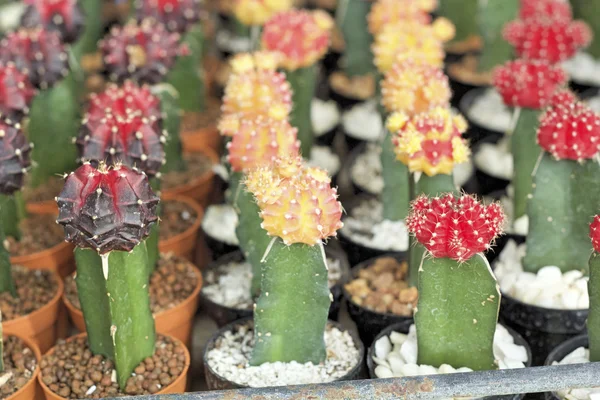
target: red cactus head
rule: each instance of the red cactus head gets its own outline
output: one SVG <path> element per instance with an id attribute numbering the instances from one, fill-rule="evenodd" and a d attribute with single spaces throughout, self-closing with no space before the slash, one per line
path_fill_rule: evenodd
<path id="1" fill-rule="evenodd" d="M 19 70 L 28 75 L 30 81 L 36 88 L 45 89 L 51 87 L 69 73 L 68 64 L 68 55 L 58 33 L 41 29 L 26 30 L 21 29 L 4 37 L 0 42 L 0 63 L 13 63 Z"/>
<path id="2" fill-rule="evenodd" d="M 495 203 L 485 206 L 477 201 L 473 196 L 467 195 L 456 197 L 452 194 L 447 194 L 440 197 L 430 198 L 423 196 L 416 199 L 412 204 L 412 209 L 407 221 L 409 231 L 413 233 L 419 242 L 427 248 L 434 258 L 449 258 L 459 261 L 466 261 L 476 254 L 490 248 L 490 244 L 502 231 L 505 217 L 500 205 Z"/>
<path id="3" fill-rule="evenodd" d="M 10 125 L 0 120 L 0 194 L 5 195 L 10 195 L 22 188 L 24 181 L 24 177 L 31 164 L 30 153 L 33 146 L 29 143 L 21 129 L 19 124 Z"/>
<path id="4" fill-rule="evenodd" d="M 81 127 L 79 136 L 76 141 L 81 159 L 90 162 L 96 167 L 104 159 L 109 166 L 121 163 L 131 167 L 137 167 L 150 177 L 159 176 L 159 171 L 165 161 L 164 144 L 166 140 L 166 135 L 162 133 L 158 123 L 143 116 L 141 111 L 132 111 L 124 115 L 108 113 L 101 119 L 86 119 Z"/>
<path id="5" fill-rule="evenodd" d="M 35 91 L 26 75 L 22 73 L 12 64 L 6 66 L 0 65 L 0 120 L 7 119 L 12 122 L 20 122 L 24 116 L 28 113 L 30 104 L 35 94 Z"/>
<path id="6" fill-rule="evenodd" d="M 577 97 L 571 90 L 567 89 L 559 89 L 552 95 L 549 102 L 549 106 L 552 107 L 560 105 L 567 106 L 578 101 Z"/>
<path id="7" fill-rule="evenodd" d="M 264 25 L 262 37 L 262 45 L 265 50 L 282 53 L 281 65 L 288 70 L 294 70 L 315 64 L 327 51 L 330 40 L 330 32 L 334 24 L 332 18 L 323 11 L 291 10 L 277 14 Z"/>
<path id="8" fill-rule="evenodd" d="M 544 114 L 541 119 L 537 134 L 538 145 L 558 159 L 568 159 L 580 161 L 594 157 L 600 150 L 600 115 L 596 114 L 586 105 L 580 102 L 564 103 L 561 98 L 555 98 L 558 102 L 552 105 Z"/>
<path id="9" fill-rule="evenodd" d="M 556 90 L 567 82 L 567 75 L 560 67 L 552 65 L 546 61 L 536 60 L 517 60 L 515 61 L 510 61 L 499 67 L 494 72 L 493 83 L 503 98 L 505 104 L 514 107 L 520 107 L 534 109 L 539 109 L 545 107 Z"/>
<path id="10" fill-rule="evenodd" d="M 186 32 L 190 26 L 200 20 L 200 16 L 201 0 L 135 0 L 134 5 L 137 20 L 140 22 L 147 18 L 151 18 L 165 25 L 168 31 L 182 33 Z"/>
<path id="11" fill-rule="evenodd" d="M 92 248 L 102 255 L 112 251 L 130 251 L 150 234 L 151 227 L 158 219 L 157 215 L 159 199 L 152 190 L 145 174 L 135 169 L 119 165 L 108 167 L 102 163 L 96 168 L 88 162 L 67 176 L 64 188 L 56 199 L 59 210 L 58 223 L 64 226 L 66 240 L 82 248 Z"/>
<path id="12" fill-rule="evenodd" d="M 74 43 L 82 33 L 84 28 L 85 22 L 84 14 L 77 0 L 26 0 L 28 5 L 21 19 L 22 26 L 26 28 L 43 28 L 59 32 L 62 40 L 66 43 Z"/>
<path id="13" fill-rule="evenodd" d="M 593 221 L 590 225 L 590 236 L 594 250 L 596 253 L 600 252 L 600 215 L 595 215 Z"/>
<path id="14" fill-rule="evenodd" d="M 505 26 L 503 34 L 505 39 L 514 46 L 518 57 L 529 59 L 537 59 L 546 60 L 552 63 L 558 63 L 573 57 L 580 48 L 585 47 L 591 42 L 592 34 L 590 29 L 583 21 L 574 21 L 563 19 L 535 18 L 537 19 L 516 20 L 509 23 Z"/>
<path id="15" fill-rule="evenodd" d="M 556 20 L 557 19 L 561 19 L 570 20 L 572 17 L 571 7 L 568 1 L 562 0 L 521 0 L 519 14 L 519 18 L 523 20 L 542 17 Z"/>
<path id="16" fill-rule="evenodd" d="M 130 79 L 138 83 L 156 84 L 162 81 L 163 77 L 167 74 L 174 64 L 178 55 L 183 54 L 185 49 L 179 46 L 180 35 L 176 33 L 169 33 L 163 25 L 150 20 L 145 20 L 140 23 L 132 22 L 122 27 L 114 27 L 108 36 L 100 42 L 99 46 L 102 53 L 106 71 L 112 81 L 121 82 Z"/>

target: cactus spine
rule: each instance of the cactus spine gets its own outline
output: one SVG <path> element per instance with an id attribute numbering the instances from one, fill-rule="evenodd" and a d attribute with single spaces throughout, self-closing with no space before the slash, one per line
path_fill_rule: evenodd
<path id="1" fill-rule="evenodd" d="M 342 0 L 337 9 L 337 23 L 341 28 L 344 38 L 345 44 L 344 61 L 343 66 L 345 73 L 349 76 L 362 76 L 374 72 L 375 68 L 372 61 L 373 57 L 371 50 L 371 46 L 373 38 L 367 27 L 367 17 L 371 9 L 371 1 L 359 0 Z"/>
<path id="2" fill-rule="evenodd" d="M 503 38 L 502 34 L 504 26 L 507 22 L 513 20 L 517 15 L 519 7 L 519 0 L 488 0 L 486 1 L 479 1 L 478 12 L 478 22 L 480 34 L 483 39 L 484 44 L 479 59 L 478 68 L 480 72 L 486 72 L 490 71 L 495 67 L 509 61 L 513 56 L 513 50 L 511 45 Z"/>

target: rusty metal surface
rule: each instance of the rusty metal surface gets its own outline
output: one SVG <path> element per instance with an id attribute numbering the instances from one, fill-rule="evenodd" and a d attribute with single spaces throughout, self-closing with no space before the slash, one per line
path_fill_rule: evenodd
<path id="1" fill-rule="evenodd" d="M 414 399 L 423 400 L 458 397 L 478 397 L 524 393 L 533 393 L 555 391 L 568 388 L 600 387 L 600 363 L 579 364 L 466 373 L 399 378 L 347 381 L 316 385 L 305 385 L 270 388 L 257 388 L 182 394 L 176 395 L 142 396 L 135 399 L 144 400 L 288 400 L 385 399 Z"/>

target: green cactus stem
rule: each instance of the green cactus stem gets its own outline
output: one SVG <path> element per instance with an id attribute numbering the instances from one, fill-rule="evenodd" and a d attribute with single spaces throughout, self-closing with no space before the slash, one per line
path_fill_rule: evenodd
<path id="1" fill-rule="evenodd" d="M 349 76 L 362 76 L 371 73 L 375 71 L 371 49 L 373 38 L 368 29 L 367 17 L 371 9 L 372 2 L 363 0 L 342 0 L 338 7 L 336 17 L 338 26 L 340 26 L 343 34 L 344 40 L 346 44 L 343 63 L 344 72 Z"/>
<path id="2" fill-rule="evenodd" d="M 8 251 L 4 245 L 5 238 L 4 233 L 0 226 L 0 293 L 4 293 L 8 292 L 12 296 L 16 298 L 17 296 L 16 286 L 12 275 L 10 259 L 10 255 Z M 1 332 L 0 334 L 0 340 L 1 338 Z M 0 358 L 1 360 L 1 353 Z"/>
<path id="3" fill-rule="evenodd" d="M 102 18 L 98 17 L 102 15 L 102 0 L 80 0 L 79 2 L 86 16 L 85 22 L 84 31 L 78 41 L 73 45 L 72 50 L 76 58 L 80 60 L 83 55 L 94 53 L 97 48 L 97 41 L 102 37 L 103 29 Z"/>
<path id="4" fill-rule="evenodd" d="M 589 25 L 593 33 L 593 40 L 590 46 L 585 50 L 596 59 L 600 59 L 600 20 L 597 16 L 597 11 L 600 4 L 599 0 L 571 0 L 570 2 L 573 10 L 574 18 L 583 20 Z"/>
<path id="5" fill-rule="evenodd" d="M 600 210 L 600 188 L 597 183 L 600 175 L 600 165 L 595 160 L 589 160 L 582 163 L 570 160 L 557 160 L 545 152 L 535 172 L 533 193 L 528 205 L 529 229 L 527 240 L 527 251 L 523 261 L 524 271 L 535 272 L 547 265 L 557 266 L 564 272 L 571 270 L 580 270 L 587 272 L 589 253 L 589 219 Z"/>
<path id="6" fill-rule="evenodd" d="M 161 105 L 161 110 L 163 114 L 163 129 L 167 130 L 168 136 L 164 147 L 166 162 L 161 170 L 162 173 L 186 170 L 186 163 L 183 157 L 183 149 L 180 135 L 181 119 L 181 115 L 179 103 L 179 94 L 175 88 L 169 84 L 160 84 L 152 86 L 152 93 L 160 99 Z"/>
<path id="7" fill-rule="evenodd" d="M 20 221 L 26 217 L 26 212 L 23 198 L 20 192 L 17 192 L 13 195 L 0 195 L 0 229 L 2 229 L 4 235 L 14 238 L 16 240 L 20 240 L 21 236 L 20 225 Z"/>
<path id="8" fill-rule="evenodd" d="M 477 254 L 463 263 L 447 258 L 433 258 L 424 254 L 419 271 L 419 297 L 417 309 L 414 316 L 417 330 L 418 344 L 418 364 L 438 367 L 443 364 L 448 364 L 456 368 L 467 367 L 476 370 L 488 370 L 498 368 L 494 361 L 493 340 L 496 327 L 500 303 L 500 293 L 496 280 L 486 259 L 482 254 Z"/>
<path id="9" fill-rule="evenodd" d="M 205 106 L 205 89 L 203 73 L 201 66 L 203 47 L 203 31 L 200 24 L 194 24 L 183 37 L 182 43 L 187 46 L 189 54 L 179 56 L 174 67 L 168 73 L 166 81 L 176 89 L 179 95 L 179 105 L 184 112 L 200 112 L 204 110 Z"/>
<path id="10" fill-rule="evenodd" d="M 4 370 L 4 363 L 3 358 L 4 354 L 3 349 L 3 339 L 2 320 L 2 313 L 0 310 L 0 372 L 3 372 Z"/>
<path id="11" fill-rule="evenodd" d="M 155 343 L 155 328 L 149 300 L 149 286 L 148 260 L 145 242 L 141 243 L 130 252 L 113 251 L 104 256 L 100 256 L 95 252 L 90 250 L 76 249 L 75 254 L 77 266 L 77 274 L 75 279 L 84 316 L 90 349 L 95 354 L 100 354 L 112 360 L 116 365 L 118 386 L 124 389 L 128 378 L 140 362 L 153 355 Z"/>
<path id="12" fill-rule="evenodd" d="M 238 211 L 238 224 L 236 228 L 236 235 L 240 244 L 240 247 L 247 261 L 251 264 L 253 275 L 251 287 L 251 294 L 254 299 L 260 294 L 261 286 L 261 280 L 263 263 L 261 261 L 272 238 L 268 236 L 266 231 L 261 228 L 262 220 L 260 216 L 260 210 L 254 198 L 253 194 L 248 192 L 243 183 L 239 183 L 239 188 L 237 192 L 237 196 L 235 206 Z"/>
<path id="13" fill-rule="evenodd" d="M 229 171 L 228 189 L 226 195 L 226 201 L 232 206 L 236 207 L 237 199 L 239 196 L 241 182 L 244 177 L 242 173 L 232 171 L 229 164 L 226 165 Z"/>
<path id="14" fill-rule="evenodd" d="M 516 108 L 513 117 L 516 122 L 511 137 L 511 150 L 514 161 L 514 171 L 512 183 L 514 189 L 513 210 L 513 221 L 525 215 L 528 196 L 531 194 L 532 182 L 532 173 L 541 152 L 541 148 L 537 145 L 537 128 L 539 124 L 539 110 L 523 108 Z"/>
<path id="15" fill-rule="evenodd" d="M 423 173 L 415 184 L 415 189 L 413 194 L 413 198 L 423 195 L 430 197 L 434 197 L 446 193 L 451 193 L 458 194 L 458 191 L 454 183 L 454 179 L 452 175 L 440 174 L 430 177 Z M 408 277 L 409 285 L 415 287 L 418 285 L 419 269 L 423 256 L 426 251 L 425 247 L 422 245 L 411 235 L 409 239 L 410 240 L 409 253 L 409 272 Z"/>
<path id="16" fill-rule="evenodd" d="M 295 361 L 301 364 L 308 362 L 318 364 L 324 361 L 326 357 L 324 334 L 331 300 L 328 285 L 328 275 L 324 250 L 321 245 L 312 246 L 300 244 L 285 245 L 280 238 L 274 238 L 265 256 L 262 270 L 261 293 L 256 303 L 254 314 L 254 326 L 255 342 L 250 364 L 260 365 L 266 362 L 288 362 Z"/>
<path id="17" fill-rule="evenodd" d="M 600 256 L 597 252 L 593 252 L 589 260 L 589 273 L 588 290 L 590 301 L 590 308 L 587 323 L 587 327 L 589 340 L 590 362 L 596 362 L 600 361 L 600 276 Z"/>
<path id="18" fill-rule="evenodd" d="M 447 18 L 456 26 L 456 33 L 454 38 L 454 42 L 460 42 L 466 40 L 471 37 L 479 34 L 477 23 L 478 1 L 472 0 L 440 0 L 437 15 Z"/>
<path id="19" fill-rule="evenodd" d="M 392 134 L 387 131 L 381 149 L 381 153 L 380 157 L 382 165 L 384 187 L 382 192 L 383 216 L 383 220 L 397 221 L 404 220 L 408 214 L 410 203 L 410 174 L 407 166 L 397 160 L 392 141 Z"/>
<path id="20" fill-rule="evenodd" d="M 318 72 L 318 67 L 315 65 L 298 69 L 294 71 L 285 71 L 286 77 L 290 84 L 293 91 L 293 109 L 290 118 L 290 123 L 298 129 L 298 138 L 301 142 L 301 153 L 306 159 L 310 159 L 310 153 L 314 140 L 314 134 L 311 119 L 311 102 L 315 95 Z"/>
<path id="21" fill-rule="evenodd" d="M 507 22 L 516 19 L 520 3 L 519 0 L 488 0 L 479 2 L 478 18 L 480 34 L 483 39 L 484 45 L 479 59 L 478 68 L 480 72 L 487 72 L 513 58 L 513 48 L 502 36 L 503 27 Z"/>

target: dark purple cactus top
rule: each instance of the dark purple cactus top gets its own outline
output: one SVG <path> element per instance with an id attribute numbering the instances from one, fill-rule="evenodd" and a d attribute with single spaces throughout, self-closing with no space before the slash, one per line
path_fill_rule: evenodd
<path id="1" fill-rule="evenodd" d="M 191 25 L 196 23 L 200 20 L 201 12 L 201 0 L 136 0 L 134 3 L 136 18 L 140 22 L 147 18 L 151 18 L 165 25 L 168 31 L 183 34 L 189 29 Z"/>
<path id="2" fill-rule="evenodd" d="M 30 153 L 33 146 L 27 140 L 19 124 L 10 125 L 0 119 L 0 194 L 7 195 L 11 195 L 22 188 L 27 171 L 31 164 Z"/>
<path id="3" fill-rule="evenodd" d="M 84 29 L 85 19 L 83 11 L 78 3 L 78 0 L 26 0 L 28 5 L 21 19 L 21 25 L 26 28 L 43 28 L 58 32 L 63 42 L 68 43 L 73 43 L 78 40 Z"/>

